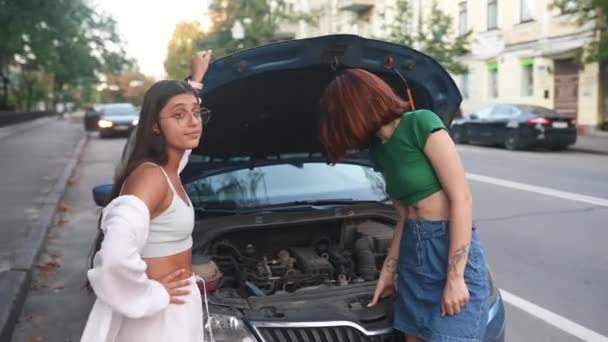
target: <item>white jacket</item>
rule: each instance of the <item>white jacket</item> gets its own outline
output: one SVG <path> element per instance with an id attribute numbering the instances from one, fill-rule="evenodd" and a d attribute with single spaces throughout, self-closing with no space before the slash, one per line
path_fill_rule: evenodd
<path id="1" fill-rule="evenodd" d="M 92 269 L 88 270 L 87 277 L 97 297 L 89 315 L 86 325 L 81 338 L 81 342 L 105 342 L 114 341 L 124 317 L 131 318 L 139 318 L 153 315 L 163 310 L 169 305 L 170 297 L 162 284 L 147 277 L 146 270 L 147 265 L 139 255 L 147 241 L 149 229 L 150 217 L 149 209 L 143 201 L 134 195 L 122 195 L 111 201 L 102 211 L 101 228 L 104 234 L 104 239 L 100 249 L 95 255 Z M 190 151 L 187 151 L 179 165 L 179 172 L 185 167 Z"/>
<path id="2" fill-rule="evenodd" d="M 123 317 L 138 318 L 154 315 L 168 306 L 170 301 L 170 296 L 161 283 L 148 278 L 145 272 L 147 265 L 139 255 L 147 240 L 149 221 L 149 211 L 145 203 L 135 196 L 131 195 L 123 195 L 113 200 L 103 210 L 101 226 L 104 233 L 104 238 L 101 248 L 95 255 L 93 267 L 87 274 L 90 283 L 97 297 L 90 314 L 81 339 L 82 342 L 107 341 L 113 341 L 121 325 Z"/>

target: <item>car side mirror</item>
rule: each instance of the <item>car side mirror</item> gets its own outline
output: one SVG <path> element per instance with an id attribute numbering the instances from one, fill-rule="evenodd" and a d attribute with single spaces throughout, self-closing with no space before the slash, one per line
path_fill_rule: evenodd
<path id="1" fill-rule="evenodd" d="M 93 194 L 93 198 L 96 204 L 101 207 L 105 207 L 110 201 L 111 194 L 113 186 L 113 184 L 103 184 L 97 186 L 93 188 L 92 192 Z"/>

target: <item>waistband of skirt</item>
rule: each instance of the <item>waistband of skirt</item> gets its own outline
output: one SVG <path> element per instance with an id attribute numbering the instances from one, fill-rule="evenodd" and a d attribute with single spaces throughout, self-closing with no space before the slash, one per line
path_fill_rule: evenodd
<path id="1" fill-rule="evenodd" d="M 437 220 L 415 219 L 408 219 L 405 223 L 403 233 L 404 235 L 416 238 L 417 240 L 421 240 L 445 236 L 447 236 L 449 231 L 449 220 Z M 473 224 L 472 230 L 475 232 L 476 228 Z"/>

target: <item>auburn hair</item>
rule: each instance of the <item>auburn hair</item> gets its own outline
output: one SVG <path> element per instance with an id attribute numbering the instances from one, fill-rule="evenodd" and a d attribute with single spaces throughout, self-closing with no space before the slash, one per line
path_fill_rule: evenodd
<path id="1" fill-rule="evenodd" d="M 327 151 L 330 158 L 337 161 L 343 159 L 348 149 L 357 148 L 362 148 L 368 145 L 371 137 L 383 126 L 398 118 L 410 108 L 407 102 L 396 94 L 388 84 L 379 77 L 362 69 L 347 69 L 329 83 L 321 98 L 320 138 Z"/>

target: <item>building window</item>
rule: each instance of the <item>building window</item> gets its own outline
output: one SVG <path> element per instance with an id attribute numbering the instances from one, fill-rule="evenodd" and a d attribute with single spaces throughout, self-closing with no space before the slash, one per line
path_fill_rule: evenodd
<path id="1" fill-rule="evenodd" d="M 533 19 L 533 8 L 535 0 L 520 0 L 520 21 L 523 22 L 532 21 Z"/>
<path id="2" fill-rule="evenodd" d="M 459 3 L 459 33 L 460 35 L 464 35 L 468 32 L 467 11 L 467 2 L 465 1 Z"/>
<path id="3" fill-rule="evenodd" d="M 470 95 L 470 89 L 469 74 L 465 73 L 461 75 L 460 84 L 460 88 L 463 98 L 468 99 Z"/>
<path id="4" fill-rule="evenodd" d="M 534 96 L 534 64 L 532 59 L 526 59 L 521 61 L 522 67 L 522 96 Z"/>
<path id="5" fill-rule="evenodd" d="M 487 26 L 488 30 L 494 29 L 498 28 L 498 0 L 488 0 L 487 5 Z"/>
<path id="6" fill-rule="evenodd" d="M 490 98 L 497 98 L 498 96 L 498 65 L 495 63 L 490 63 L 492 64 L 488 64 L 489 80 L 488 86 L 489 88 L 489 92 Z"/>

